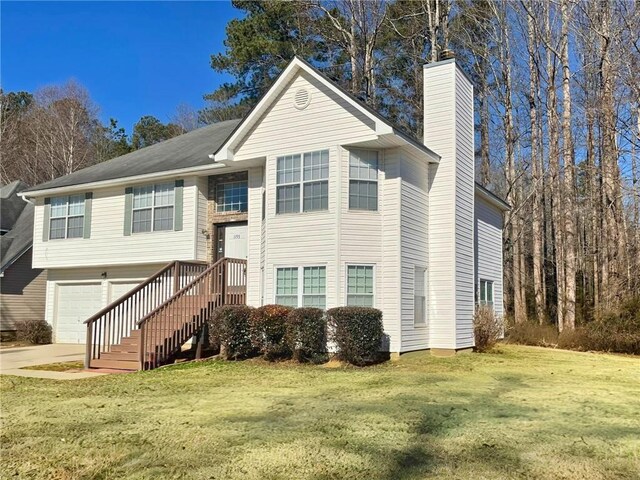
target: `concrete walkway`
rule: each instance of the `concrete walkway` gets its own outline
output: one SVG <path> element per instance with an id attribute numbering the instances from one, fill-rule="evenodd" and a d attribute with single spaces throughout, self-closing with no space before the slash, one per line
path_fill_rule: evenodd
<path id="1" fill-rule="evenodd" d="M 38 370 L 29 370 L 21 368 L 29 366 L 76 361 L 83 361 L 85 353 L 85 345 L 81 344 L 50 344 L 48 345 L 43 345 L 24 347 L 6 348 L 0 349 L 0 374 L 14 375 L 26 377 L 45 378 L 63 380 L 69 380 L 93 377 L 103 374 L 83 371 L 73 372 L 62 372 Z"/>

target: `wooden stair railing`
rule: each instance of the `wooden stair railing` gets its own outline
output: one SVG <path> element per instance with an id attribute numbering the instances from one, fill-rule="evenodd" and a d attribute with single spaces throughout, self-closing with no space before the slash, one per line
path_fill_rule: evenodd
<path id="1" fill-rule="evenodd" d="M 91 368 L 100 361 L 101 356 L 112 351 L 113 347 L 121 344 L 137 327 L 137 322 L 160 305 L 208 268 L 205 262 L 190 262 L 174 261 L 163 268 L 143 282 L 101 310 L 84 322 L 87 327 L 85 368 Z"/>
<path id="2" fill-rule="evenodd" d="M 138 322 L 139 334 L 136 340 L 139 347 L 139 370 L 146 370 L 155 368 L 170 360 L 190 338 L 201 333 L 213 310 L 223 305 L 244 304 L 246 300 L 246 260 L 229 258 L 223 258 L 210 266 L 193 280 Z"/>

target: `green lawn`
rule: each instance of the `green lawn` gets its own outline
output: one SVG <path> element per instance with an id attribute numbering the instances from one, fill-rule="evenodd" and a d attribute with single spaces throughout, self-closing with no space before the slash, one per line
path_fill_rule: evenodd
<path id="1" fill-rule="evenodd" d="M 425 354 L 406 355 L 400 361 L 362 369 L 265 364 L 260 361 L 214 362 L 175 366 L 150 372 L 110 376 L 74 381 L 57 381 L 1 376 L 2 423 L 0 470 L 1 478 L 122 478 L 269 479 L 529 478 L 614 479 L 640 477 L 640 358 L 571 352 L 527 347 L 501 346 L 499 353 L 462 355 L 452 358 L 435 358 Z"/>

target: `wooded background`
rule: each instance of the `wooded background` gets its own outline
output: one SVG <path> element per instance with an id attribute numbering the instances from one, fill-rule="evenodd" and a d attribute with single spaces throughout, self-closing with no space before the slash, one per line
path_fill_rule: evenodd
<path id="1" fill-rule="evenodd" d="M 211 56 L 212 69 L 233 75 L 234 80 L 205 95 L 207 107 L 198 111 L 182 104 L 167 125 L 150 116 L 142 116 L 129 137 L 113 118 L 108 126 L 101 125 L 88 91 L 74 82 L 44 88 L 37 92 L 9 92 L 1 95 L 0 140 L 2 183 L 19 178 L 33 185 L 166 139 L 202 125 L 245 115 L 264 93 L 295 54 L 302 57 L 408 132 L 422 138 L 422 66 L 438 59 L 444 50 L 454 50 L 458 62 L 475 84 L 477 181 L 505 197 L 512 206 L 505 223 L 506 312 L 517 322 L 554 323 L 560 332 L 596 319 L 601 312 L 640 292 L 640 7 L 636 1 L 579 2 L 574 0 L 512 1 L 462 0 L 346 0 L 338 2 L 314 1 L 283 2 L 263 1 L 232 2 L 243 15 L 226 26 L 225 52 Z"/>

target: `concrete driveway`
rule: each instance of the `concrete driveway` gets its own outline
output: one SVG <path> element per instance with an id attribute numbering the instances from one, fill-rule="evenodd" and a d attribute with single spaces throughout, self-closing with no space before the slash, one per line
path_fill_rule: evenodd
<path id="1" fill-rule="evenodd" d="M 62 372 L 21 369 L 28 366 L 84 360 L 85 350 L 85 345 L 81 344 L 51 344 L 47 345 L 43 345 L 24 347 L 6 348 L 0 349 L 0 374 L 14 375 L 19 376 L 67 380 L 93 377 L 101 374 L 83 371 L 79 372 Z"/>

